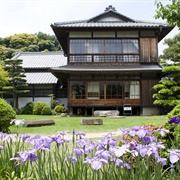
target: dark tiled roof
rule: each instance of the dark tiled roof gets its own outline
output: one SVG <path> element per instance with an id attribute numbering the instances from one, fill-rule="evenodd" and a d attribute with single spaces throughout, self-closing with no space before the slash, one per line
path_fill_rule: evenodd
<path id="1" fill-rule="evenodd" d="M 119 27 L 127 28 L 136 27 L 141 28 L 145 28 L 150 27 L 148 28 L 163 27 L 168 27 L 168 25 L 164 23 L 147 22 L 140 21 L 138 22 L 120 22 L 122 23 L 116 22 L 72 22 L 68 23 L 70 22 L 64 23 L 54 23 L 54 26 L 57 27 L 64 27 L 68 28 L 73 27 L 97 27 L 104 28 L 102 27 L 115 28 L 121 28 Z"/>
<path id="2" fill-rule="evenodd" d="M 11 59 L 22 59 L 23 61 L 23 65 L 22 63 L 23 68 L 27 69 L 28 68 L 46 68 L 62 66 L 67 65 L 67 59 L 63 54 L 62 52 L 22 52 L 17 54 Z"/>
<path id="3" fill-rule="evenodd" d="M 136 71 L 160 71 L 163 69 L 158 65 L 121 65 L 111 66 L 113 65 L 105 66 L 101 65 L 103 66 L 85 65 L 79 66 L 75 65 L 68 65 L 66 66 L 51 68 L 51 71 L 56 71 L 79 72 L 119 72 Z"/>

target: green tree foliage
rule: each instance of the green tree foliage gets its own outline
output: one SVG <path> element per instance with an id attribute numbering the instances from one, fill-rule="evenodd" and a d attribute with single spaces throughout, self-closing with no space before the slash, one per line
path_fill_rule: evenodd
<path id="1" fill-rule="evenodd" d="M 39 32 L 35 34 L 25 34 L 27 33 L 15 34 L 15 35 L 4 38 L 1 38 L 0 36 L 0 59 L 4 60 L 8 58 L 11 59 L 13 55 L 17 52 L 29 52 L 54 51 L 58 51 L 60 50 L 60 46 L 58 42 L 58 41 L 54 35 L 50 35 L 40 32 Z"/>
<path id="2" fill-rule="evenodd" d="M 13 106 L 14 108 L 18 108 L 18 94 L 21 93 L 25 93 L 30 91 L 25 89 L 28 85 L 26 82 L 24 71 L 24 70 L 21 65 L 22 64 L 22 60 L 18 59 L 16 60 L 6 60 L 4 61 L 5 65 L 5 70 L 8 71 L 9 75 L 9 83 L 6 84 L 6 85 L 1 88 L 0 94 L 12 94 L 13 98 Z"/>
<path id="3" fill-rule="evenodd" d="M 163 55 L 159 56 L 160 61 L 163 66 L 164 67 L 162 71 L 164 76 L 154 88 L 154 89 L 158 92 L 152 96 L 155 98 L 154 104 L 165 106 L 173 107 L 179 104 L 180 102 L 180 34 L 177 34 L 174 38 L 165 40 L 164 43 L 168 47 L 163 51 Z M 175 26 L 177 25 L 180 29 L 180 0 L 171 0 L 171 3 L 165 5 L 161 2 L 157 0 L 156 3 L 157 8 L 156 11 L 156 18 L 161 18 L 165 20 L 171 25 Z"/>
<path id="4" fill-rule="evenodd" d="M 9 130 L 10 122 L 12 118 L 13 120 L 16 116 L 16 114 L 11 105 L 8 104 L 5 100 L 0 98 L 0 131 L 3 131 L 8 132 Z"/>
<path id="5" fill-rule="evenodd" d="M 164 76 L 159 82 L 158 84 L 154 86 L 154 89 L 158 92 L 152 96 L 155 98 L 154 104 L 165 106 L 170 106 L 172 107 L 177 105 L 180 104 L 180 34 L 179 34 L 174 37 L 174 38 L 165 40 L 165 43 L 168 47 L 163 51 L 163 55 L 160 56 L 160 61 L 164 67 L 162 71 Z"/>
<path id="6" fill-rule="evenodd" d="M 9 81 L 8 72 L 4 70 L 4 68 L 0 63 L 0 88 L 1 88 L 6 85 Z"/>
<path id="7" fill-rule="evenodd" d="M 12 36 L 10 36 L 10 47 L 16 49 L 20 49 L 26 47 L 28 47 L 30 45 L 34 45 L 38 43 L 38 39 L 35 35 L 31 34 L 21 33 L 23 34 L 16 34 Z"/>
<path id="8" fill-rule="evenodd" d="M 6 47 L 2 45 L 0 45 L 0 59 L 2 60 L 6 59 L 7 53 L 8 51 Z"/>
<path id="9" fill-rule="evenodd" d="M 162 18 L 163 20 L 167 20 L 167 21 L 170 25 L 177 26 L 180 28 L 180 0 L 170 0 L 171 2 L 171 4 L 163 5 L 163 1 L 161 1 L 161 2 L 157 0 L 156 3 L 157 8 L 156 11 L 156 16 L 154 17 L 158 18 Z"/>

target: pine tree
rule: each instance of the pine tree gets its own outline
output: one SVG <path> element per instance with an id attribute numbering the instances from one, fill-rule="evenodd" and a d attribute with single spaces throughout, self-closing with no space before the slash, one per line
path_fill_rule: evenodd
<path id="1" fill-rule="evenodd" d="M 1 94 L 11 94 L 13 98 L 13 107 L 18 109 L 18 94 L 22 93 L 26 93 L 30 91 L 25 88 L 29 85 L 26 82 L 25 76 L 24 72 L 25 72 L 23 67 L 22 66 L 22 61 L 24 60 L 17 59 L 15 60 L 5 60 L 5 70 L 8 71 L 9 75 L 9 83 L 2 87 Z"/>
<path id="2" fill-rule="evenodd" d="M 159 82 L 158 84 L 154 86 L 154 89 L 158 92 L 152 96 L 155 98 L 154 104 L 163 106 L 168 107 L 173 107 L 179 104 L 180 104 L 180 42 L 180 34 L 177 34 L 176 36 L 171 39 L 167 39 L 166 38 L 165 43 L 168 47 L 163 51 L 163 55 L 160 56 L 161 65 L 164 67 L 162 71 L 163 73 L 163 77 Z"/>

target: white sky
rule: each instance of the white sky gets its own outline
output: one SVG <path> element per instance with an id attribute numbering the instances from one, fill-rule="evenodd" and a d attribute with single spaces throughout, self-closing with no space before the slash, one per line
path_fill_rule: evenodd
<path id="1" fill-rule="evenodd" d="M 155 0 L 0 0 L 0 37 L 5 37 L 16 34 L 23 33 L 30 33 L 34 34 L 40 31 L 47 34 L 54 35 L 53 31 L 49 25 L 57 22 L 88 19 L 97 15 L 104 12 L 105 8 L 111 5 L 115 7 L 116 11 L 126 16 L 136 20 L 141 20 L 162 22 L 164 21 L 160 20 L 155 20 L 154 17 L 156 8 L 154 4 Z M 178 29 L 176 28 L 165 38 L 171 38 L 178 33 Z M 163 39 L 159 44 L 159 53 L 160 55 L 165 47 L 163 44 Z M 161 0 L 162 2 L 166 3 L 170 2 L 167 0 Z"/>

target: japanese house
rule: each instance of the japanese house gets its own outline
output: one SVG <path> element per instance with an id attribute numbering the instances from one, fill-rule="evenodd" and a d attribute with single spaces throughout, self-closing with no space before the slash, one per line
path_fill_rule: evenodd
<path id="1" fill-rule="evenodd" d="M 68 88 L 67 100 L 69 114 L 80 114 L 91 115 L 95 110 L 110 109 L 118 110 L 123 114 L 123 106 L 129 104 L 132 108 L 132 113 L 136 115 L 147 115 L 158 114 L 158 108 L 153 103 L 153 91 L 152 87 L 160 80 L 162 67 L 160 65 L 158 61 L 158 43 L 174 28 L 164 23 L 148 22 L 134 20 L 117 12 L 114 7 L 110 6 L 105 9 L 104 12 L 87 20 L 67 22 L 61 22 L 50 24 L 63 50 L 64 54 L 67 58 L 67 65 L 51 68 L 50 70 L 61 82 L 64 86 Z"/>

